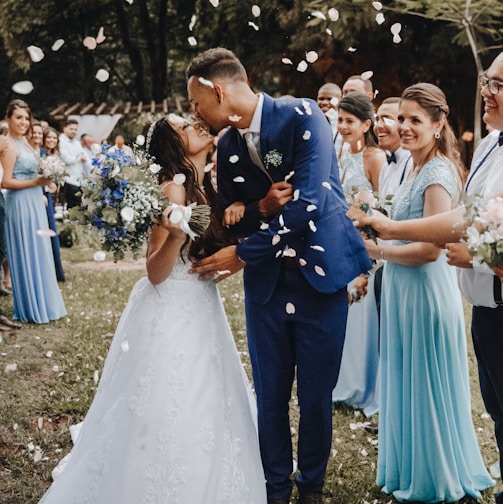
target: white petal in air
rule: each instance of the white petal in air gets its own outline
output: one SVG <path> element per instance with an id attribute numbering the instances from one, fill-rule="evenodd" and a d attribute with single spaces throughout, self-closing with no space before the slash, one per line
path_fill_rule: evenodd
<path id="1" fill-rule="evenodd" d="M 314 250 L 316 250 L 321 252 L 325 252 L 325 249 L 321 246 L 317 245 L 313 245 L 309 247 L 313 249 Z"/>
<path id="2" fill-rule="evenodd" d="M 378 13 L 376 16 L 376 21 L 379 26 L 385 22 L 385 18 L 383 13 Z"/>
<path id="3" fill-rule="evenodd" d="M 373 71 L 364 71 L 360 76 L 362 80 L 367 80 L 371 79 L 373 75 Z"/>
<path id="4" fill-rule="evenodd" d="M 311 137 L 311 132 L 308 130 L 307 129 L 304 133 L 302 138 L 305 140 L 309 140 Z"/>
<path id="5" fill-rule="evenodd" d="M 205 77 L 199 77 L 198 80 L 201 84 L 209 87 L 214 88 L 214 85 L 212 81 L 204 78 Z"/>
<path id="6" fill-rule="evenodd" d="M 125 353 L 129 351 L 129 346 L 128 341 L 123 341 L 121 344 L 121 348 L 124 353 L 125 351 Z"/>
<path id="7" fill-rule="evenodd" d="M 307 70 L 308 66 L 307 62 L 303 60 L 301 60 L 298 64 L 296 69 L 300 72 L 304 72 Z"/>
<path id="8" fill-rule="evenodd" d="M 229 116 L 229 120 L 232 122 L 236 122 L 240 121 L 242 117 L 238 115 L 231 115 L 233 116 Z"/>
<path id="9" fill-rule="evenodd" d="M 239 156 L 237 155 L 233 155 L 229 157 L 229 162 L 234 164 L 238 162 L 239 160 Z"/>
<path id="10" fill-rule="evenodd" d="M 301 190 L 297 189 L 295 191 L 294 189 L 293 197 L 293 201 L 297 201 L 299 199 L 300 195 L 300 191 Z"/>
<path id="11" fill-rule="evenodd" d="M 260 225 L 260 229 L 263 230 L 265 230 L 269 228 L 269 224 L 266 222 L 262 222 Z"/>
<path id="12" fill-rule="evenodd" d="M 285 227 L 281 228 L 283 229 L 278 230 L 278 234 L 285 234 L 290 232 L 291 230 L 289 228 Z"/>
<path id="13" fill-rule="evenodd" d="M 314 269 L 317 274 L 321 276 L 325 276 L 325 274 L 324 270 L 320 266 L 316 265 Z"/>
<path id="14" fill-rule="evenodd" d="M 189 24 L 189 29 L 191 32 L 194 27 L 197 19 L 196 15 L 192 15 L 191 20 Z"/>
<path id="15" fill-rule="evenodd" d="M 244 177 L 240 176 L 236 176 L 238 177 L 233 178 L 233 182 L 237 183 L 241 183 L 245 182 L 245 181 Z"/>
<path id="16" fill-rule="evenodd" d="M 329 35 L 332 36 L 333 33 L 331 29 L 327 28 L 326 28 L 325 32 Z"/>
<path id="17" fill-rule="evenodd" d="M 83 41 L 83 45 L 88 49 L 92 51 L 93 50 L 97 47 L 97 43 L 95 38 L 90 36 L 86 36 Z"/>
<path id="18" fill-rule="evenodd" d="M 334 22 L 337 21 L 339 18 L 339 11 L 335 8 L 330 8 L 328 11 L 329 20 Z"/>
<path id="19" fill-rule="evenodd" d="M 109 78 L 109 73 L 107 70 L 103 69 L 99 69 L 96 74 L 96 79 L 101 82 L 106 82 Z"/>
<path id="20" fill-rule="evenodd" d="M 280 214 L 278 219 L 279 221 L 280 226 L 283 227 L 284 227 L 285 223 L 284 225 L 284 218 L 282 214 Z"/>
<path id="21" fill-rule="evenodd" d="M 43 50 L 38 47 L 33 45 L 29 45 L 27 49 L 30 57 L 32 61 L 36 63 L 41 61 L 44 57 L 44 55 Z"/>
<path id="22" fill-rule="evenodd" d="M 204 172 L 207 173 L 211 171 L 215 165 L 215 163 L 213 162 L 209 163 L 204 167 Z"/>
<path id="23" fill-rule="evenodd" d="M 295 111 L 300 115 L 304 115 L 304 113 L 297 107 L 295 107 Z"/>
<path id="24" fill-rule="evenodd" d="M 393 37 L 393 42 L 396 44 L 400 43 L 402 39 L 401 38 L 399 34 L 395 34 Z"/>
<path id="25" fill-rule="evenodd" d="M 382 7 L 383 7 L 381 2 L 379 2 L 375 1 L 377 2 L 372 2 L 372 4 L 375 10 L 379 10 L 378 11 L 382 9 Z"/>
<path id="26" fill-rule="evenodd" d="M 293 303 L 289 302 L 286 305 L 286 313 L 289 314 L 295 314 L 295 305 Z"/>
<path id="27" fill-rule="evenodd" d="M 130 5 L 132 5 L 134 1 L 135 0 L 124 0 Z"/>
<path id="28" fill-rule="evenodd" d="M 141 146 L 143 146 L 145 142 L 145 136 L 143 135 L 137 135 L 136 139 L 135 140 L 136 145 Z"/>
<path id="29" fill-rule="evenodd" d="M 312 115 L 312 112 L 310 104 L 307 100 L 303 99 L 302 100 L 302 104 L 305 110 L 308 115 Z"/>
<path id="30" fill-rule="evenodd" d="M 281 256 L 282 256 L 282 250 L 278 250 L 275 254 L 275 258 L 277 258 Z"/>
<path id="31" fill-rule="evenodd" d="M 285 182 L 289 180 L 294 174 L 295 173 L 293 169 L 292 171 L 291 171 L 285 176 L 284 180 Z"/>
<path id="32" fill-rule="evenodd" d="M 182 185 L 185 183 L 186 179 L 186 175 L 182 173 L 177 173 L 173 178 L 173 182 L 178 185 Z"/>
<path id="33" fill-rule="evenodd" d="M 390 30 L 393 35 L 400 33 L 402 27 L 401 23 L 395 23 L 391 26 Z"/>
<path id="34" fill-rule="evenodd" d="M 317 61 L 319 57 L 317 52 L 315 51 L 310 51 L 306 53 L 306 59 L 308 63 L 313 63 Z"/>
<path id="35" fill-rule="evenodd" d="M 98 34 L 96 38 L 96 42 L 97 44 L 101 44 L 106 38 L 106 36 L 104 34 L 104 28 L 102 25 L 99 30 Z"/>
<path id="36" fill-rule="evenodd" d="M 291 248 L 286 248 L 283 252 L 283 256 L 286 257 L 296 257 L 296 253 L 295 249 Z"/>
<path id="37" fill-rule="evenodd" d="M 26 95 L 32 92 L 34 88 L 32 82 L 27 80 L 25 81 L 20 81 L 13 84 L 12 89 L 15 93 Z"/>
<path id="38" fill-rule="evenodd" d="M 192 36 L 191 36 L 187 38 L 189 45 L 193 47 L 196 46 L 197 46 L 198 43 L 196 38 Z"/>
<path id="39" fill-rule="evenodd" d="M 311 16 L 324 20 L 326 20 L 326 17 L 324 13 L 320 11 L 313 11 L 312 13 L 311 11 Z"/>
<path id="40" fill-rule="evenodd" d="M 255 31 L 259 31 L 259 29 L 258 25 L 257 25 L 253 22 L 252 21 L 248 21 L 248 26 L 252 27 Z"/>
<path id="41" fill-rule="evenodd" d="M 285 58 L 281 58 L 283 59 L 281 60 L 283 64 L 286 64 L 293 65 L 293 64 L 292 60 L 286 57 L 283 57 Z"/>
<path id="42" fill-rule="evenodd" d="M 58 51 L 64 44 L 66 42 L 62 39 L 57 39 L 53 44 L 51 47 L 51 50 L 55 52 Z"/>
<path id="43" fill-rule="evenodd" d="M 350 47 L 346 50 L 349 52 L 356 52 L 357 50 L 357 49 L 353 47 Z"/>
<path id="44" fill-rule="evenodd" d="M 306 206 L 306 211 L 309 212 L 311 212 L 317 209 L 317 206 L 313 204 Z"/>
<path id="45" fill-rule="evenodd" d="M 311 219 L 308 224 L 309 224 L 309 228 L 310 228 L 312 232 L 316 232 L 317 230 L 317 228 L 315 224 Z"/>
<path id="46" fill-rule="evenodd" d="M 219 4 L 219 0 L 209 0 L 211 5 L 216 8 L 216 6 L 217 8 Z"/>
<path id="47" fill-rule="evenodd" d="M 154 174 L 158 174 L 161 169 L 161 167 L 160 165 L 156 163 L 151 163 L 149 167 L 149 171 Z"/>
<path id="48" fill-rule="evenodd" d="M 305 266 L 307 263 L 307 261 L 305 259 L 301 258 L 299 258 L 299 263 L 301 266 Z"/>
<path id="49" fill-rule="evenodd" d="M 332 188 L 329 182 L 324 181 L 322 184 L 322 186 L 330 190 L 332 189 Z"/>
<path id="50" fill-rule="evenodd" d="M 40 229 L 42 230 L 37 230 L 37 235 L 43 237 L 52 237 L 56 236 L 56 232 L 54 230 L 50 229 Z"/>
<path id="51" fill-rule="evenodd" d="M 97 143 L 95 143 L 91 145 L 91 151 L 94 153 L 92 154 L 97 154 L 101 153 L 101 145 Z"/>
<path id="52" fill-rule="evenodd" d="M 333 107 L 337 107 L 339 103 L 339 98 L 335 97 L 332 97 L 330 101 L 330 103 Z"/>
<path id="53" fill-rule="evenodd" d="M 272 244 L 273 246 L 277 245 L 280 241 L 280 239 L 281 239 L 279 235 L 274 235 L 272 238 Z"/>
<path id="54" fill-rule="evenodd" d="M 390 127 L 394 126 L 395 124 L 395 120 L 392 119 L 387 117 L 384 117 L 383 120 L 386 125 Z"/>
<path id="55" fill-rule="evenodd" d="M 251 11 L 253 16 L 255 17 L 259 17 L 261 13 L 261 10 L 259 6 L 255 4 L 251 6 L 253 7 L 252 8 Z"/>

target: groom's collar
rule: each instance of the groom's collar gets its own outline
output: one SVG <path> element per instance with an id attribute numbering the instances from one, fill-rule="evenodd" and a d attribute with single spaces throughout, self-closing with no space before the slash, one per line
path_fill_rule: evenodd
<path id="1" fill-rule="evenodd" d="M 249 128 L 237 129 L 242 137 L 246 132 L 250 131 L 250 132 L 260 134 L 261 125 L 262 113 L 264 101 L 264 96 L 262 93 L 257 94 L 259 99 L 254 112 Z"/>

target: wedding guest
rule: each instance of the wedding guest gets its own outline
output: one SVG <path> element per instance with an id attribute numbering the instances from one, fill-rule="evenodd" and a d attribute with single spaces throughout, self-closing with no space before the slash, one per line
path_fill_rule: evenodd
<path id="1" fill-rule="evenodd" d="M 429 243 L 395 242 L 391 244 L 379 244 L 367 239 L 367 247 L 373 259 L 385 259 L 382 285 L 381 316 L 379 438 L 377 484 L 401 502 L 455 502 L 468 495 L 478 499 L 482 491 L 494 484 L 484 467 L 471 417 L 470 392 L 463 308 L 453 269 L 448 266 L 444 251 Z M 392 219 L 405 220 L 434 215 L 457 206 L 462 182 L 463 169 L 456 147 L 456 139 L 447 119 L 449 110 L 444 93 L 433 84 L 421 83 L 409 87 L 402 93 L 398 117 L 402 147 L 410 151 L 413 159 L 413 167 L 407 179 L 399 188 L 393 201 Z"/>
<path id="2" fill-rule="evenodd" d="M 346 96 L 349 92 L 359 92 L 367 95 L 371 101 L 375 98 L 374 93 L 372 82 L 370 79 L 364 79 L 359 75 L 351 75 L 345 82 L 342 88 L 342 97 Z"/>
<path id="3" fill-rule="evenodd" d="M 21 100 L 13 100 L 7 106 L 6 117 L 9 127 L 9 145 L 1 155 L 0 160 L 4 170 L 2 185 L 8 190 L 5 204 L 6 214 L 6 232 L 8 257 L 13 286 L 14 310 L 14 318 L 23 322 L 46 323 L 66 315 L 64 304 L 57 282 L 51 246 L 44 232 L 49 228 L 44 205 L 42 187 L 50 184 L 51 180 L 38 175 L 39 163 L 35 152 L 25 138 L 30 126 L 31 112 L 27 104 Z"/>
<path id="4" fill-rule="evenodd" d="M 499 449 L 500 467 L 503 467 L 503 370 L 501 366 L 503 359 L 503 340 L 500 336 L 503 323 L 502 287 L 493 271 L 481 265 L 474 264 L 463 243 L 451 243 L 446 246 L 448 263 L 457 267 L 458 281 L 463 296 L 473 305 L 471 330 L 478 366 L 480 386 L 484 403 L 495 424 L 496 441 Z M 485 105 L 483 119 L 492 132 L 484 138 L 475 151 L 469 177 L 464 187 L 469 197 L 478 194 L 488 198 L 498 193 L 503 196 L 503 177 L 500 172 L 503 158 L 503 52 L 500 52 L 480 79 L 481 93 Z M 366 216 L 361 222 L 374 226 L 383 238 L 392 239 L 428 241 L 434 243 L 447 243 L 460 240 L 464 235 L 463 209 L 459 208 L 450 212 L 438 214 L 428 218 L 403 221 L 390 221 L 381 215 Z M 503 494 L 499 493 L 495 495 L 497 504 L 503 504 Z M 500 267 L 495 271 L 500 274 L 499 280 L 503 279 Z"/>
<path id="5" fill-rule="evenodd" d="M 358 292 L 358 297 L 364 297 L 358 302 L 352 303 L 349 309 L 346 330 L 346 335 L 338 383 L 332 392 L 332 400 L 336 403 L 342 402 L 362 410 L 369 418 L 378 412 L 378 406 L 376 388 L 379 357 L 378 347 L 379 335 L 378 314 L 374 292 L 374 275 L 367 278 L 356 277 L 349 287 L 349 293 Z M 381 169 L 386 160 L 386 155 L 378 146 L 374 131 L 374 110 L 370 99 L 364 93 L 352 92 L 344 96 L 339 105 L 339 131 L 344 141 L 349 147 L 341 156 L 340 165 L 341 180 L 344 191 L 348 196 L 363 189 L 376 193 L 379 189 L 379 177 Z M 365 289 L 368 293 L 363 296 Z"/>
<path id="6" fill-rule="evenodd" d="M 6 244 L 5 239 L 4 224 L 2 224 L 3 242 L 3 260 L 0 266 L 1 270 L 0 274 L 1 278 L 0 289 L 0 296 L 9 296 L 12 294 L 11 290 L 12 288 L 9 271 L 7 257 Z M 6 138 L 8 135 L 8 124 L 4 121 L 0 121 L 0 139 L 1 143 L 0 147 L 0 151 L 5 149 L 7 145 Z M 3 175 L 3 169 L 0 162 L 0 191 L 2 194 L 2 204 L 4 209 L 4 197 L 6 190 L 1 186 L 1 182 Z M 3 223 L 5 220 L 5 210 L 3 210 Z"/>
<path id="7" fill-rule="evenodd" d="M 85 177 L 89 177 L 92 166 L 92 162 L 96 155 L 92 150 L 92 146 L 97 143 L 95 139 L 91 134 L 83 133 L 80 137 L 80 141 L 84 152 L 87 159 L 87 163 L 85 164 L 84 173 Z"/>
<path id="8" fill-rule="evenodd" d="M 292 489 L 293 457 L 289 416 L 289 405 L 295 373 L 300 412 L 297 485 L 301 504 L 320 504 L 327 461 L 331 450 L 332 424 L 331 392 L 337 380 L 344 337 L 348 301 L 346 287 L 348 281 L 370 268 L 370 261 L 354 228 L 344 215 L 346 206 L 337 173 L 337 164 L 330 127 L 314 100 L 283 98 L 275 100 L 263 93 L 256 94 L 249 86 L 245 68 L 231 51 L 216 47 L 196 56 L 187 68 L 188 95 L 196 116 L 216 130 L 231 126 L 218 142 L 217 162 L 218 192 L 223 209 L 235 202 L 243 202 L 246 208 L 242 220 L 229 228 L 238 238 L 247 237 L 236 246 L 225 247 L 208 258 L 195 262 L 191 271 L 202 279 L 209 278 L 222 279 L 244 267 L 247 334 L 257 399 L 260 447 L 267 483 L 267 494 L 270 504 L 288 504 Z"/>
<path id="9" fill-rule="evenodd" d="M 114 140 L 114 145 L 108 149 L 110 152 L 117 151 L 123 152 L 124 154 L 129 156 L 133 156 L 133 152 L 131 148 L 127 145 L 125 144 L 124 137 L 121 135 L 117 135 Z"/>
<path id="10" fill-rule="evenodd" d="M 78 121 L 74 119 L 68 119 L 63 127 L 63 132 L 60 136 L 60 143 L 59 145 L 61 158 L 65 161 L 67 172 L 70 174 L 65 178 L 64 193 L 67 208 L 72 208 L 81 204 L 81 183 L 84 176 L 90 169 L 87 163 L 87 158 L 81 144 L 77 138 L 78 126 Z"/>
<path id="11" fill-rule="evenodd" d="M 213 212 L 211 224 L 205 235 L 193 241 L 169 218 L 170 206 L 165 210 L 160 221 L 152 227 L 148 245 L 146 266 L 148 275 L 136 284 L 120 320 L 105 363 L 100 384 L 70 456 L 62 461 L 54 474 L 54 482 L 42 499 L 40 504 L 66 504 L 84 498 L 94 504 L 155 502 L 159 504 L 187 503 L 266 504 L 264 472 L 261 463 L 255 421 L 254 398 L 238 355 L 217 288 L 211 281 L 202 282 L 187 273 L 192 260 L 229 243 L 227 231 L 220 224 L 222 217 L 209 174 L 205 174 L 206 159 L 214 139 L 197 125 L 172 114 L 151 124 L 146 139 L 146 150 L 162 168 L 158 174 L 162 191 L 173 204 L 181 205 L 210 203 Z M 185 178 L 183 185 L 173 180 L 183 174 Z"/>

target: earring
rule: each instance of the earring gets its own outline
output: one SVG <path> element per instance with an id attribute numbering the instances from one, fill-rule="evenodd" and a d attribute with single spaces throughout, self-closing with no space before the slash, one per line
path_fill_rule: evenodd
<path id="1" fill-rule="evenodd" d="M 434 136 L 437 140 L 440 139 L 440 133 L 441 132 L 437 131 Z"/>

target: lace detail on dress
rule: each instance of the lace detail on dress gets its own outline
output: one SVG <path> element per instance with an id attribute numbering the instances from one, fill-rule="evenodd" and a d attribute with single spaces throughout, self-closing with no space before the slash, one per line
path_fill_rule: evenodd
<path id="1" fill-rule="evenodd" d="M 353 154 L 348 151 L 344 152 L 340 161 L 340 178 L 345 193 L 348 194 L 352 192 L 354 187 L 363 188 L 367 188 L 373 192 L 373 188 L 370 182 L 365 175 L 363 161 L 363 151 Z"/>

